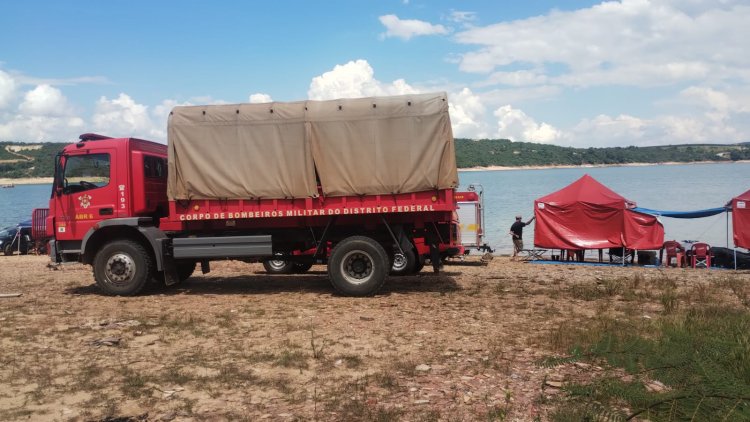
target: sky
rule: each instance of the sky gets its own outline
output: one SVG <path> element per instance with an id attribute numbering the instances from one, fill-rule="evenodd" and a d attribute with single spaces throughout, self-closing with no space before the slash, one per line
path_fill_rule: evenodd
<path id="1" fill-rule="evenodd" d="M 0 142 L 74 141 L 80 133 L 94 132 L 116 137 L 138 137 L 166 143 L 167 115 L 174 105 L 334 99 L 447 91 L 454 136 L 468 139 L 497 138 L 580 147 L 750 142 L 750 0 L 512 1 L 385 0 L 337 1 L 83 1 L 70 2 L 25 0 L 3 3 L 0 14 Z"/>

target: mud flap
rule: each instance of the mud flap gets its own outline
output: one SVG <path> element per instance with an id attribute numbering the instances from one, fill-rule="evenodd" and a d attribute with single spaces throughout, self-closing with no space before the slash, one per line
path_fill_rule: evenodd
<path id="1" fill-rule="evenodd" d="M 165 257 L 163 264 L 164 284 L 167 286 L 178 284 L 180 282 L 175 263 L 174 259 Z"/>

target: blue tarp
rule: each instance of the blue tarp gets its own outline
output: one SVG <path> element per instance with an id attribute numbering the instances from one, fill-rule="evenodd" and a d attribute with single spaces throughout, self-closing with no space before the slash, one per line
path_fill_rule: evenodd
<path id="1" fill-rule="evenodd" d="M 631 210 L 656 216 L 687 219 L 708 217 L 729 211 L 731 210 L 726 207 L 715 208 L 691 211 L 676 211 L 654 210 L 640 207 L 636 207 Z"/>

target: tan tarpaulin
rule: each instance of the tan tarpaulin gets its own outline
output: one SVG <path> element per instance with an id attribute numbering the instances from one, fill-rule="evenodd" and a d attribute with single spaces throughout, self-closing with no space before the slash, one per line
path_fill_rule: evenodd
<path id="1" fill-rule="evenodd" d="M 458 181 L 453 140 L 446 95 L 442 93 L 324 101 L 208 106 L 176 107 L 171 114 L 169 125 L 169 180 L 168 193 L 170 199 L 259 198 L 296 198 L 317 196 L 315 173 L 316 167 L 324 194 L 332 196 L 400 193 L 457 187 Z"/>

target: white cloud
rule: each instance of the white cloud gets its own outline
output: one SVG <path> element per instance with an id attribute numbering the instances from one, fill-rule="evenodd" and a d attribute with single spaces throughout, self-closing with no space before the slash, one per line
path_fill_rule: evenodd
<path id="1" fill-rule="evenodd" d="M 514 109 L 508 104 L 497 109 L 493 114 L 497 118 L 498 129 L 496 133 L 497 137 L 509 139 L 515 141 L 519 141 L 543 143 L 552 143 L 560 139 L 564 135 L 561 131 L 546 123 L 538 124 L 535 120 L 519 109 Z"/>
<path id="2" fill-rule="evenodd" d="M 449 21 L 459 23 L 465 24 L 470 23 L 476 20 L 477 16 L 476 12 L 462 11 L 452 10 L 446 19 Z"/>
<path id="3" fill-rule="evenodd" d="M 66 141 L 74 139 L 84 130 L 85 126 L 83 119 L 74 116 L 70 117 L 60 117 L 21 115 L 14 115 L 5 120 L 0 122 L 0 140 L 4 141 L 39 142 L 47 141 L 54 142 Z"/>
<path id="4" fill-rule="evenodd" d="M 125 93 L 121 93 L 118 97 L 111 100 L 103 96 L 97 101 L 94 115 L 91 120 L 94 130 L 115 137 L 138 137 L 153 140 L 162 140 L 166 138 L 166 121 L 155 123 L 148 111 L 148 107 L 137 103 Z"/>
<path id="5" fill-rule="evenodd" d="M 66 98 L 59 89 L 46 85 L 40 85 L 24 93 L 21 98 L 17 98 L 19 84 L 15 78 L 0 70 L 0 105 L 7 110 L 0 114 L 0 141 L 60 141 L 74 139 L 85 125 L 82 118 L 75 116 Z M 16 103 L 20 99 L 20 104 Z"/>
<path id="6" fill-rule="evenodd" d="M 271 96 L 267 94 L 263 93 L 254 93 L 249 96 L 249 102 L 252 103 L 268 103 L 273 101 Z"/>
<path id="7" fill-rule="evenodd" d="M 458 42 L 480 47 L 461 56 L 460 69 L 467 72 L 490 73 L 518 64 L 547 68 L 545 75 L 563 86 L 591 86 L 613 84 L 639 86 L 668 85 L 707 78 L 718 80 L 734 77 L 749 78 L 746 70 L 750 65 L 750 48 L 745 40 L 750 39 L 750 5 L 741 1 L 710 2 L 706 1 L 673 1 L 623 0 L 604 2 L 591 7 L 572 11 L 552 11 L 545 15 L 471 28 L 457 34 L 455 38 Z"/>
<path id="8" fill-rule="evenodd" d="M 487 137 L 485 117 L 485 108 L 479 96 L 473 94 L 469 88 L 465 88 L 459 92 L 449 95 L 449 103 L 450 115 L 454 136 L 462 138 L 474 138 L 474 139 Z"/>
<path id="9" fill-rule="evenodd" d="M 390 15 L 384 15 L 379 17 L 380 22 L 385 26 L 387 31 L 381 35 L 385 38 L 392 37 L 400 38 L 404 40 L 408 40 L 415 36 L 440 35 L 444 35 L 449 33 L 448 29 L 442 25 L 438 24 L 433 24 L 424 21 L 412 19 L 401 19 L 391 13 Z"/>
<path id="10" fill-rule="evenodd" d="M 27 92 L 24 96 L 24 100 L 19 106 L 19 111 L 24 114 L 38 116 L 62 116 L 71 114 L 70 106 L 60 90 L 49 85 L 39 85 L 32 90 Z"/>
<path id="11" fill-rule="evenodd" d="M 398 79 L 390 83 L 381 82 L 374 78 L 374 71 L 367 61 L 361 59 L 341 65 L 336 65 L 334 69 L 312 79 L 308 92 L 308 99 L 323 100 L 341 98 L 351 98 L 388 95 L 399 95 L 419 92 L 402 79 Z"/>
<path id="12" fill-rule="evenodd" d="M 0 110 L 1 110 L 8 106 L 15 97 L 16 94 L 17 84 L 14 78 L 10 75 L 4 71 L 0 70 Z"/>

